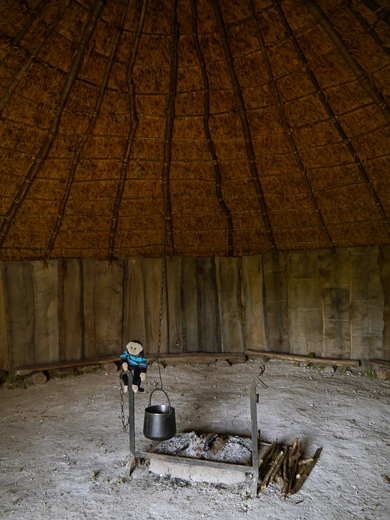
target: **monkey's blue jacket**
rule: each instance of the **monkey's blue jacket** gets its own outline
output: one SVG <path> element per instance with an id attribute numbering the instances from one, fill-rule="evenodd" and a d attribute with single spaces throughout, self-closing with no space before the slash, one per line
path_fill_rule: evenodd
<path id="1" fill-rule="evenodd" d="M 122 363 L 126 362 L 132 367 L 139 367 L 142 371 L 146 371 L 147 367 L 147 363 L 146 360 L 143 356 L 143 351 L 137 356 L 135 356 L 131 354 L 126 350 L 120 357 Z"/>

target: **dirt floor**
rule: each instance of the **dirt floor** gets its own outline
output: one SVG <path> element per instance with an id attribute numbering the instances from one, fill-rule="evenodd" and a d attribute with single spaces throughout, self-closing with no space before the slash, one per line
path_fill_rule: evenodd
<path id="1" fill-rule="evenodd" d="M 130 481 L 124 478 L 129 452 L 128 434 L 122 432 L 118 374 L 107 374 L 103 371 L 48 381 L 45 385 L 11 389 L 0 388 L 0 518 L 45 520 L 60 519 L 114 519 L 173 520 L 202 518 L 292 520 L 390 519 L 390 485 L 382 476 L 390 476 L 390 435 L 389 431 L 390 381 L 383 382 L 369 377 L 361 371 L 338 370 L 332 374 L 315 367 L 299 366 L 291 362 L 269 361 L 262 379 L 268 386 L 267 390 L 259 388 L 258 420 L 262 438 L 292 444 L 296 436 L 302 441 L 304 453 L 309 458 L 319 446 L 323 448 L 321 456 L 309 477 L 299 492 L 283 500 L 278 489 L 270 486 L 253 499 L 247 495 L 245 485 L 232 487 L 202 483 L 191 483 L 150 473 L 147 464 L 135 469 Z M 162 373 L 164 385 L 175 408 L 178 431 L 204 431 L 250 435 L 249 385 L 259 371 L 259 363 L 249 362 L 228 367 L 209 365 L 168 365 Z M 143 413 L 158 376 L 157 365 L 149 369 L 144 394 L 135 395 L 137 448 L 148 449 L 152 443 L 142 436 Z"/>

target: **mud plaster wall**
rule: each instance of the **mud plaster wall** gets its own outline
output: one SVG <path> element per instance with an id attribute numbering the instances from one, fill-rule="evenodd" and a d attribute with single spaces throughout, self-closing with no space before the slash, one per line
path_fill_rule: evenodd
<path id="1" fill-rule="evenodd" d="M 326 250 L 282 253 L 276 259 L 269 253 L 239 258 L 213 257 L 192 258 L 176 257 L 167 260 L 167 288 L 164 297 L 162 352 L 244 352 L 246 348 L 300 354 L 314 353 L 318 357 L 373 359 L 390 359 L 388 318 L 390 314 L 390 249 L 386 247 L 362 248 L 338 249 L 335 255 Z M 42 261 L 22 261 L 2 262 L 0 273 L 0 369 L 9 370 L 26 364 L 71 360 L 118 354 L 128 340 L 137 338 L 142 341 L 148 353 L 157 352 L 161 285 L 161 259 L 135 257 L 111 262 L 86 259 L 52 260 L 46 268 Z"/>

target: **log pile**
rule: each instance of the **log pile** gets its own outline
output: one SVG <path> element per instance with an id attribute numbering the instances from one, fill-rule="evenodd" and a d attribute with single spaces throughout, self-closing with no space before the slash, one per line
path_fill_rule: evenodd
<path id="1" fill-rule="evenodd" d="M 307 458 L 302 458 L 302 447 L 297 437 L 292 447 L 280 444 L 276 441 L 261 448 L 259 454 L 259 477 L 260 491 L 266 488 L 270 483 L 280 487 L 282 497 L 285 498 L 289 494 L 293 494 L 297 493 L 310 474 L 321 453 L 322 448 L 317 449 L 313 457 Z"/>

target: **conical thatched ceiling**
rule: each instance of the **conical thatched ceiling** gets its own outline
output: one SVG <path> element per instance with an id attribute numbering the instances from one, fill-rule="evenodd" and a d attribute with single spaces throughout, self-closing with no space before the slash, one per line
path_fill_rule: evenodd
<path id="1" fill-rule="evenodd" d="M 0 0 L 0 231 L 1 259 L 76 257 L 112 258 L 137 255 L 162 256 L 166 225 L 166 254 L 199 256 L 204 255 L 251 254 L 266 251 L 326 248 L 390 243 L 390 17 L 388 0 L 106 0 Z"/>

